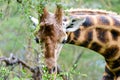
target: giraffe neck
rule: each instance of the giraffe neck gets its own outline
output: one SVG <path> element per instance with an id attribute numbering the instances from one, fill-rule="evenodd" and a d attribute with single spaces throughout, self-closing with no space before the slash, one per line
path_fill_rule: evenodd
<path id="1" fill-rule="evenodd" d="M 67 43 L 76 45 L 85 47 L 95 51 L 99 53 L 105 57 L 106 59 L 110 60 L 114 59 L 113 60 L 119 57 L 120 57 L 120 54 L 119 55 L 120 50 L 120 45 L 118 44 L 120 41 L 120 19 L 116 19 L 115 17 L 107 15 L 91 15 L 93 16 L 89 15 L 84 15 L 84 16 L 86 19 L 86 21 L 81 25 L 79 29 L 73 32 L 66 33 L 68 34 L 68 38 Z M 84 17 L 82 16 L 77 16 L 80 17 Z M 118 56 L 115 55 L 119 54 Z"/>
<path id="2" fill-rule="evenodd" d="M 114 71 L 119 71 L 120 69 L 120 19 L 113 16 L 107 15 L 87 15 L 87 16 L 85 15 L 86 20 L 80 27 L 80 28 L 73 32 L 68 32 L 67 34 L 68 36 L 67 43 L 72 44 L 79 46 L 82 46 L 90 49 L 94 51 L 99 53 L 100 54 L 105 58 L 107 65 L 106 65 L 111 71 L 116 72 Z M 79 17 L 81 17 L 80 15 Z M 83 15 L 82 16 L 83 18 Z"/>
<path id="3" fill-rule="evenodd" d="M 106 63 L 106 67 L 110 73 L 114 74 L 115 77 L 120 74 L 120 16 L 113 12 L 102 11 L 98 10 L 82 10 L 78 9 L 76 10 L 68 10 L 69 15 L 76 18 L 82 18 L 82 17 L 86 19 L 85 22 L 80 25 L 79 29 L 73 32 L 68 32 L 67 34 L 68 36 L 67 43 L 76 45 L 85 47 L 95 51 L 102 55 L 105 59 Z M 117 80 L 119 79 L 118 77 Z"/>

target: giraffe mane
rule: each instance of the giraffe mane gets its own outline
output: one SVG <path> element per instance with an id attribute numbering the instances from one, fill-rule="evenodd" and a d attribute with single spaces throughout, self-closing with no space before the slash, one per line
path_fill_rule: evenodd
<path id="1" fill-rule="evenodd" d="M 100 14 L 107 15 L 113 15 L 117 16 L 119 15 L 115 12 L 109 11 L 98 9 L 82 9 L 78 8 L 76 9 L 71 9 L 65 10 L 65 13 L 78 14 L 80 15 L 85 14 L 92 14 L 90 15 L 95 14 L 99 14 L 102 15 Z"/>

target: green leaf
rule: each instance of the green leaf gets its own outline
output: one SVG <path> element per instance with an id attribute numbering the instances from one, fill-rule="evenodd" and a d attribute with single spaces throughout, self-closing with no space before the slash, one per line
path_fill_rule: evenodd
<path id="1" fill-rule="evenodd" d="M 21 80 L 17 77 L 16 77 L 14 78 L 12 79 L 14 80 Z"/>
<path id="2" fill-rule="evenodd" d="M 85 77 L 89 77 L 88 76 L 87 74 L 81 74 L 81 76 Z"/>
<path id="3" fill-rule="evenodd" d="M 3 15 L 1 11 L 0 13 L 0 17 L 1 19 Z"/>

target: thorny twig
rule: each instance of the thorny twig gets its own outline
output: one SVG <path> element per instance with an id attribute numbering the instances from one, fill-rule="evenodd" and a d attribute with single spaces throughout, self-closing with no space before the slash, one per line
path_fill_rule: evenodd
<path id="1" fill-rule="evenodd" d="M 85 50 L 82 50 L 78 55 L 74 62 L 72 67 L 74 71 L 77 67 L 77 64 L 78 62 Z"/>

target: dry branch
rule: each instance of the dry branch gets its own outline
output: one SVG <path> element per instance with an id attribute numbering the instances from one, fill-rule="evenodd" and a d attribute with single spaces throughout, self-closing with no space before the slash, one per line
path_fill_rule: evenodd
<path id="1" fill-rule="evenodd" d="M 5 62 L 6 64 L 6 66 L 12 66 L 10 65 L 20 64 L 24 67 L 31 71 L 33 74 L 33 76 L 32 76 L 34 80 L 42 80 L 42 72 L 41 68 L 38 67 L 34 68 L 32 67 L 22 60 L 14 56 L 13 55 L 12 53 L 9 58 L 4 57 L 4 56 L 0 58 L 0 62 Z"/>
<path id="2" fill-rule="evenodd" d="M 6 66 L 11 66 L 17 64 L 19 65 L 20 64 L 24 67 L 31 71 L 33 75 L 32 76 L 33 80 L 42 80 L 42 75 L 43 73 L 42 68 L 41 68 L 38 66 L 34 68 L 32 67 L 24 61 L 16 57 L 12 54 L 11 54 L 9 58 L 5 57 L 6 56 L 0 57 L 0 62 L 5 62 Z M 58 72 L 57 70 L 58 74 L 60 74 L 62 71 L 58 65 L 57 67 Z M 68 80 L 67 77 L 68 76 L 62 75 L 60 76 L 64 79 L 62 80 Z"/>
<path id="3" fill-rule="evenodd" d="M 82 50 L 78 55 L 74 62 L 72 67 L 74 71 L 77 67 L 78 62 L 85 50 Z"/>

